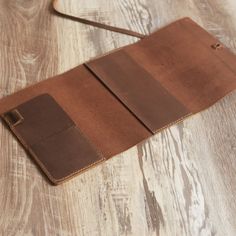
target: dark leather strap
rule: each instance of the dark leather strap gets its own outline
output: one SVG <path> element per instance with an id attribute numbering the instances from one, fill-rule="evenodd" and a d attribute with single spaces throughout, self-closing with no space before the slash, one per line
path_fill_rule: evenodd
<path id="1" fill-rule="evenodd" d="M 76 16 L 74 16 L 62 11 L 63 10 L 59 9 L 57 2 L 57 0 L 54 0 L 53 3 L 53 7 L 57 14 L 71 20 L 80 22 L 81 23 L 90 25 L 96 27 L 112 31 L 127 35 L 139 38 L 141 39 L 145 37 L 145 35 L 139 33 L 134 31 L 122 28 L 112 26 L 97 22 L 93 21 L 83 18 Z"/>

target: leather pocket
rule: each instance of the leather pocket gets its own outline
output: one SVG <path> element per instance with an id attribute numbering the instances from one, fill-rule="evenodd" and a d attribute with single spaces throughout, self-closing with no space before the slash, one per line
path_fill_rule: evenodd
<path id="1" fill-rule="evenodd" d="M 190 111 L 161 85 L 156 79 L 136 62 L 132 58 L 130 55 L 123 50 L 121 50 L 102 57 L 90 62 L 86 63 L 87 68 L 110 89 L 115 96 L 131 111 L 133 115 L 137 117 L 141 123 L 153 133 L 158 131 L 171 123 L 190 115 Z"/>
<path id="2" fill-rule="evenodd" d="M 77 173 L 103 160 L 102 156 L 84 136 L 80 131 L 73 121 L 51 96 L 47 94 L 42 94 L 22 104 L 8 112 L 2 115 L 2 117 L 16 136 L 21 142 L 25 148 L 34 158 L 49 178 L 55 185 L 63 181 Z"/>

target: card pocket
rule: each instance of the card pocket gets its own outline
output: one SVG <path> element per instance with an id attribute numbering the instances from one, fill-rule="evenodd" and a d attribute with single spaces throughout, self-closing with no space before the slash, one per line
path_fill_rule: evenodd
<path id="1" fill-rule="evenodd" d="M 42 94 L 26 102 L 7 112 L 2 115 L 3 119 L 25 148 L 33 157 L 36 162 L 48 177 L 54 184 L 58 184 L 78 173 L 104 160 L 103 156 L 100 153 L 80 131 L 73 121 L 54 99 L 48 94 Z"/>

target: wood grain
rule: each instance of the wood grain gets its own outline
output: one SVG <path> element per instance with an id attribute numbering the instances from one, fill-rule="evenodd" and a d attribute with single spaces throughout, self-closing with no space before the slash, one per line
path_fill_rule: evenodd
<path id="1" fill-rule="evenodd" d="M 167 129 L 139 145 L 60 186 L 54 187 L 48 184 L 17 142 L 1 123 L 0 127 L 0 235 L 61 235 L 65 236 L 90 235 L 157 235 L 161 236 L 218 235 L 234 236 L 236 232 L 236 176 L 236 94 L 232 93 L 209 109 L 194 116 L 180 124 Z M 137 39 L 80 24 L 54 15 L 51 6 L 50 0 L 17 0 L 0 0 L 0 97 L 4 96 L 36 82 L 65 71 L 96 56 L 136 41 Z M 114 1 L 96 0 L 58 0 L 62 7 L 88 18 L 147 34 L 152 32 L 180 17 L 189 16 L 222 41 L 236 53 L 236 2 L 232 0 L 181 0 L 177 1 L 135 0 L 118 0 Z"/>

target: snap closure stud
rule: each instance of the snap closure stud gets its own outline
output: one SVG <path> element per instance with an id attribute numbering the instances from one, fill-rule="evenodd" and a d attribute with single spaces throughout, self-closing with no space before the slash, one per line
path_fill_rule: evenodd
<path id="1" fill-rule="evenodd" d="M 223 45 L 219 43 L 216 43 L 210 46 L 215 50 L 218 50 L 223 48 Z"/>

